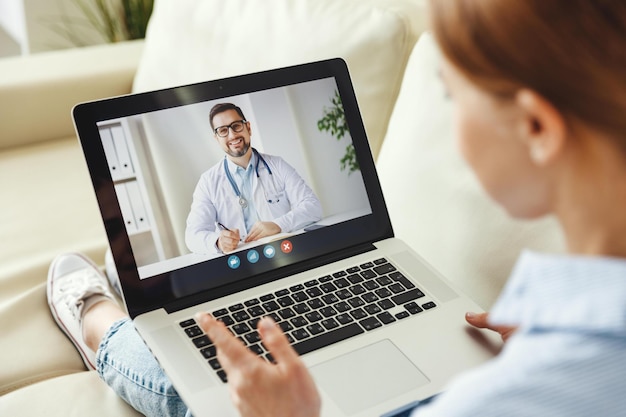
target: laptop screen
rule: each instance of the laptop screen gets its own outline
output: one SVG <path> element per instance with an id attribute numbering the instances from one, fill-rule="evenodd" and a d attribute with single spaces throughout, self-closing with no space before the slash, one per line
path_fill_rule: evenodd
<path id="1" fill-rule="evenodd" d="M 169 304 L 182 306 L 203 296 L 209 299 L 285 276 L 336 259 L 341 253 L 367 249 L 373 241 L 392 235 L 364 130 L 344 62 L 333 60 L 78 105 L 74 111 L 75 123 L 88 164 L 122 286 L 131 315 Z"/>

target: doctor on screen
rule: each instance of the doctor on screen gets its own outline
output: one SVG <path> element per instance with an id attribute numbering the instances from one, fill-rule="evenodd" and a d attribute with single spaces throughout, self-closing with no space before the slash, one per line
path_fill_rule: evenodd
<path id="1" fill-rule="evenodd" d="M 320 220 L 323 216 L 319 199 L 294 169 L 280 157 L 260 153 L 251 146 L 251 125 L 245 118 L 241 109 L 232 103 L 222 103 L 214 106 L 209 115 L 212 130 L 216 139 L 226 154 L 224 159 L 203 174 L 195 189 L 185 232 L 185 242 L 190 251 L 200 254 L 226 253 L 235 250 L 240 243 L 247 243 L 278 233 L 295 231 Z"/>

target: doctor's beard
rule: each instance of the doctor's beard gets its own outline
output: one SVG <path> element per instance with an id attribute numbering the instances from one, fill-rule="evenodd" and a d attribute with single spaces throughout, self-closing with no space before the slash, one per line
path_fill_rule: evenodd
<path id="1" fill-rule="evenodd" d="M 237 140 L 241 139 L 243 142 L 243 147 L 238 151 L 231 149 L 230 145 L 227 144 L 226 148 L 227 148 L 226 152 L 229 156 L 237 158 L 244 156 L 249 151 L 250 147 L 250 142 L 245 140 L 245 138 L 241 137 L 236 139 Z"/>

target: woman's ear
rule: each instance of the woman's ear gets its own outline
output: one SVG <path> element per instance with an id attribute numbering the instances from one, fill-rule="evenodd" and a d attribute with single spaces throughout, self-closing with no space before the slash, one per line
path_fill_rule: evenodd
<path id="1" fill-rule="evenodd" d="M 539 94 L 529 89 L 522 89 L 516 93 L 515 101 L 522 114 L 520 122 L 520 129 L 523 141 L 527 144 L 530 158 L 536 165 L 541 166 L 548 165 L 558 157 L 564 149 L 567 135 L 567 129 L 564 117 L 552 104 Z"/>

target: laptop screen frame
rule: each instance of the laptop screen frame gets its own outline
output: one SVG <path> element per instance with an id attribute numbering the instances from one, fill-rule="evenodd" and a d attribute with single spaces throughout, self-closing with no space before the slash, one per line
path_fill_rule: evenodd
<path id="1" fill-rule="evenodd" d="M 75 128 L 85 157 L 120 281 L 124 298 L 131 318 L 162 307 L 174 311 L 250 288 L 350 256 L 374 249 L 373 243 L 393 236 L 393 231 L 347 66 L 341 58 L 327 60 L 148 92 L 115 97 L 76 105 L 72 111 Z M 256 273 L 253 269 L 239 271 L 244 277 L 207 289 L 200 278 L 220 273 L 216 268 L 215 260 L 200 263 L 144 279 L 140 278 L 106 158 L 98 129 L 99 122 L 258 91 L 334 77 L 339 92 L 369 201 L 372 213 L 328 227 L 306 233 L 307 239 L 297 243 L 301 253 L 313 254 L 313 256 L 295 256 L 267 270 Z M 182 295 L 173 290 L 174 281 L 181 280 L 199 284 Z"/>

